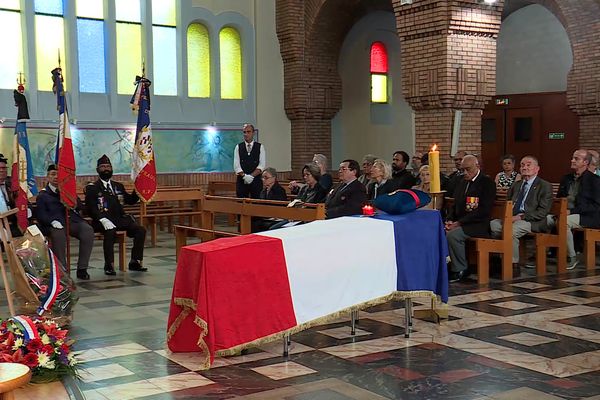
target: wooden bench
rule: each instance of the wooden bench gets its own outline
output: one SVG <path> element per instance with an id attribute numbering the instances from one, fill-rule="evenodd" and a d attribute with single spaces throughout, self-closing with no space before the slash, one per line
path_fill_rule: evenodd
<path id="1" fill-rule="evenodd" d="M 567 264 L 567 249 L 566 245 L 567 229 L 567 201 L 566 198 L 554 199 L 549 213 L 557 217 L 556 224 L 555 233 L 540 233 L 534 232 L 525 236 L 534 238 L 536 251 L 536 274 L 543 277 L 547 272 L 547 252 L 548 248 L 553 247 L 557 248 L 557 267 L 558 273 L 565 273 Z M 521 249 L 525 248 L 521 243 Z"/>
<path id="2" fill-rule="evenodd" d="M 583 232 L 584 236 L 584 257 L 585 261 L 586 269 L 590 270 L 595 269 L 596 265 L 596 245 L 600 240 L 600 229 L 588 228 L 578 228 L 572 230 Z"/>
<path id="3" fill-rule="evenodd" d="M 241 235 L 235 232 L 230 232 L 206 229 L 196 227 L 179 225 L 175 225 L 174 229 L 176 248 L 176 259 L 178 259 L 181 247 L 186 246 L 187 244 L 187 238 L 191 236 L 197 237 L 201 237 L 203 242 L 207 241 L 212 240 L 218 237 L 233 237 Z"/>
<path id="4" fill-rule="evenodd" d="M 203 196 L 202 190 L 198 187 L 194 188 L 165 188 L 157 191 L 153 199 L 153 203 L 147 204 L 143 202 L 140 203 L 140 225 L 150 226 L 151 242 L 152 247 L 156 246 L 157 238 L 157 222 L 162 218 L 166 218 L 169 226 L 169 231 L 174 217 L 179 217 L 181 222 L 181 218 L 189 218 L 188 223 L 193 225 L 193 220 L 199 221 L 201 213 L 201 204 Z M 171 203 L 176 201 L 177 205 L 169 205 L 163 203 Z M 151 206 L 157 203 L 161 205 Z M 186 202 L 190 206 L 185 206 Z"/>

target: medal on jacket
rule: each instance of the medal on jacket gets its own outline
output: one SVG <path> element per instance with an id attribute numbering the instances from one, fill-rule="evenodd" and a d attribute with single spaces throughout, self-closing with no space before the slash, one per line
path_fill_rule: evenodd
<path id="1" fill-rule="evenodd" d="M 107 200 L 105 203 L 105 199 L 104 196 L 99 195 L 97 199 L 97 206 L 99 211 L 108 211 L 107 205 L 108 207 Z"/>
<path id="2" fill-rule="evenodd" d="M 472 197 L 468 196 L 470 197 L 466 197 L 466 210 L 468 211 L 472 211 L 478 208 L 479 200 L 479 198 L 477 197 Z"/>

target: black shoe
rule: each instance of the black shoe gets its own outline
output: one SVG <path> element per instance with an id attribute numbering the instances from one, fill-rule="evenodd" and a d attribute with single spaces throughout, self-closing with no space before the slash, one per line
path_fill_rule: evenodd
<path id="1" fill-rule="evenodd" d="M 139 261 L 135 260 L 133 260 L 129 262 L 129 266 L 128 267 L 130 271 L 141 271 L 143 272 L 148 270 L 148 268 L 142 266 Z"/>
<path id="2" fill-rule="evenodd" d="M 113 276 L 117 274 L 112 266 L 113 265 L 105 265 L 104 267 L 104 271 L 105 275 Z"/>
<path id="3" fill-rule="evenodd" d="M 76 274 L 78 279 L 84 280 L 88 280 L 90 279 L 90 275 L 88 274 L 86 269 L 78 269 Z"/>
<path id="4" fill-rule="evenodd" d="M 465 270 L 461 270 L 463 271 L 454 272 L 450 272 L 449 278 L 449 282 L 454 283 L 452 282 L 457 282 L 465 280 L 467 276 L 467 271 Z"/>

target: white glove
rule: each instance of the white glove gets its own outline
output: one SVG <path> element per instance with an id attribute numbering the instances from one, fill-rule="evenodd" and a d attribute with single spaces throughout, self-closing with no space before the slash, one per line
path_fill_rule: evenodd
<path id="1" fill-rule="evenodd" d="M 62 223 L 57 220 L 53 220 L 51 223 L 51 226 L 56 229 L 63 229 L 63 227 Z"/>
<path id="2" fill-rule="evenodd" d="M 106 218 L 101 218 L 100 221 L 106 231 L 107 230 L 116 229 L 116 225 L 108 219 Z"/>
<path id="3" fill-rule="evenodd" d="M 243 179 L 246 185 L 247 183 L 248 185 L 252 183 L 255 177 L 250 174 L 245 174 L 247 175 L 244 175 Z"/>

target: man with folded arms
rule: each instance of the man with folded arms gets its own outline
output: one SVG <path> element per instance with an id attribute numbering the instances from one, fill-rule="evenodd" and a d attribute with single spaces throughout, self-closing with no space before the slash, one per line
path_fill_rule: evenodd
<path id="1" fill-rule="evenodd" d="M 517 278 L 520 274 L 519 259 L 519 239 L 526 234 L 533 232 L 545 232 L 548 230 L 547 221 L 547 216 L 550 211 L 552 204 L 552 185 L 538 176 L 540 168 L 537 159 L 532 156 L 526 156 L 521 159 L 520 166 L 520 172 L 522 179 L 514 183 L 508 191 L 507 198 L 513 202 L 513 223 L 512 227 L 513 249 L 512 259 L 513 265 L 513 276 Z M 502 221 L 499 219 L 493 219 L 490 224 L 491 233 L 493 237 L 500 237 L 502 234 Z"/>
<path id="2" fill-rule="evenodd" d="M 51 247 L 58 259 L 67 269 L 66 250 L 66 209 L 60 199 L 60 194 L 57 187 L 58 179 L 58 173 L 56 165 L 52 164 L 47 167 L 47 176 L 48 182 L 45 188 L 40 191 L 36 200 L 36 215 L 41 231 L 46 235 L 50 237 Z M 77 208 L 69 210 L 69 235 L 79 239 L 79 254 L 77 264 L 77 278 L 89 281 L 90 277 L 87 271 L 89 265 L 89 261 L 93 246 L 94 234 L 93 227 L 83 219 L 79 212 L 79 203 Z"/>
<path id="3" fill-rule="evenodd" d="M 145 228 L 139 225 L 132 216 L 126 214 L 123 208 L 123 204 L 133 205 L 140 200 L 134 190 L 131 194 L 126 192 L 124 187 L 121 183 L 111 180 L 112 174 L 112 166 L 109 158 L 104 154 L 97 162 L 97 171 L 100 178 L 92 183 L 88 184 L 85 190 L 85 200 L 88 211 L 93 220 L 93 225 L 96 230 L 103 233 L 104 238 L 103 247 L 105 264 L 104 269 L 106 275 L 115 275 L 114 264 L 114 244 L 116 240 L 116 231 L 121 230 L 127 231 L 127 236 L 133 238 L 133 246 L 128 270 L 135 271 L 147 271 L 147 268 L 142 266 L 144 244 L 146 233 Z"/>

